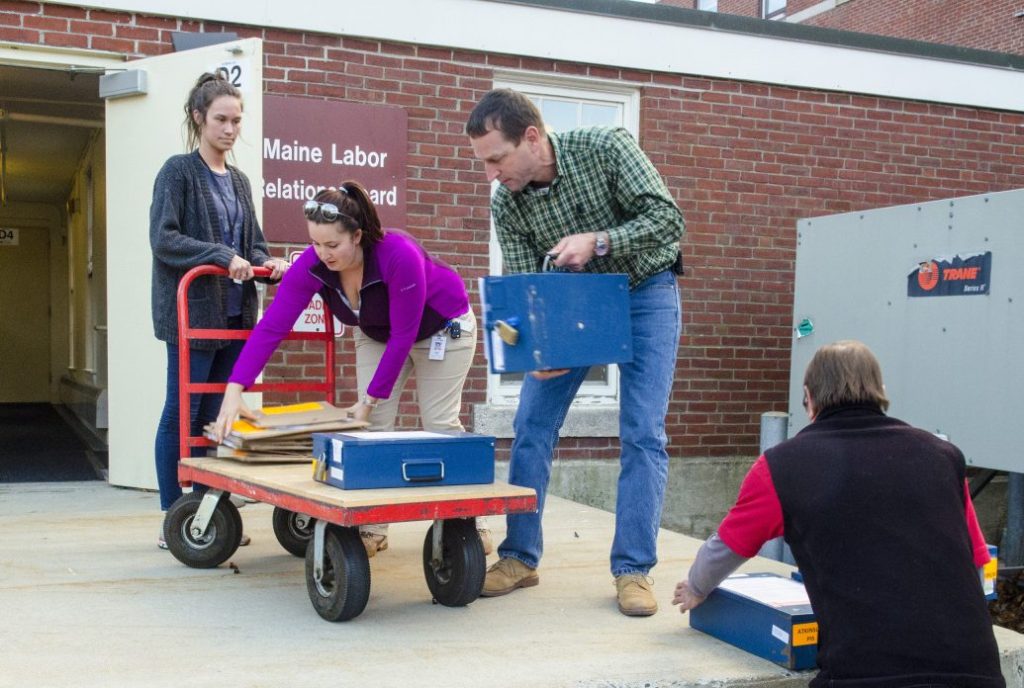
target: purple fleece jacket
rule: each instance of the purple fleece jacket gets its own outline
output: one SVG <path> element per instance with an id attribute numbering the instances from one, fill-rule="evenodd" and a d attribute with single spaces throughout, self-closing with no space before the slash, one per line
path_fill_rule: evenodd
<path id="1" fill-rule="evenodd" d="M 229 380 L 247 387 L 253 384 L 282 339 L 286 336 L 313 296 L 319 292 L 337 319 L 349 326 L 359 326 L 367 336 L 387 345 L 367 391 L 370 396 L 383 399 L 389 398 L 401 369 L 414 343 L 431 336 L 445 327 L 448 320 L 462 315 L 469 310 L 468 296 L 462 280 L 454 270 L 439 260 L 432 257 L 410 236 L 400 230 L 388 229 L 378 245 L 364 250 L 363 282 L 360 291 L 360 311 L 357 318 L 343 297 L 339 274 L 328 269 L 317 257 L 313 246 L 308 247 L 292 265 L 280 283 L 273 301 L 249 337 L 235 365 Z"/>

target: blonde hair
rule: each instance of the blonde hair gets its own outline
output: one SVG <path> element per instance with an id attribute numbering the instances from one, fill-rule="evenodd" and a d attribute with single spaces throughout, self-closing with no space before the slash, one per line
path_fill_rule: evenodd
<path id="1" fill-rule="evenodd" d="M 814 355 L 805 372 L 804 383 L 818 411 L 838 406 L 852 404 L 872 404 L 884 411 L 889 408 L 889 401 L 885 394 L 880 365 L 877 359 L 866 345 L 856 340 L 842 340 L 821 347 Z"/>

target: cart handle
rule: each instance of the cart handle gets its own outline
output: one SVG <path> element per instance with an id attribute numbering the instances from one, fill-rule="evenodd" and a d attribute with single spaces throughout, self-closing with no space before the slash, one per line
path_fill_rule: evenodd
<path id="1" fill-rule="evenodd" d="M 188 290 L 194 280 L 203 276 L 228 276 L 228 269 L 215 265 L 202 265 L 191 269 L 180 279 L 177 292 L 178 331 L 179 438 L 179 453 L 181 457 L 189 456 L 191 447 L 216 445 L 203 436 L 191 437 L 191 395 L 198 393 L 223 392 L 227 383 L 195 383 L 190 380 L 190 341 L 202 339 L 247 339 L 251 330 L 227 329 L 203 329 L 190 327 L 188 296 Z M 273 383 L 263 383 L 251 386 L 250 391 L 321 391 L 329 403 L 336 402 L 334 320 L 326 300 L 323 311 L 325 332 L 289 332 L 284 339 L 309 341 L 322 340 L 325 345 L 325 373 L 323 382 Z M 253 266 L 254 277 L 269 277 L 272 273 L 271 269 Z"/>

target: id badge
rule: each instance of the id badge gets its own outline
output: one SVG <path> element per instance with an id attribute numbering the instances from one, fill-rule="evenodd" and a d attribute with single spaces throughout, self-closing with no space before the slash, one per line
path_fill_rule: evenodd
<path id="1" fill-rule="evenodd" d="M 436 334 L 431 337 L 430 348 L 428 356 L 429 360 L 444 360 L 447 338 L 446 333 L 443 331 Z"/>

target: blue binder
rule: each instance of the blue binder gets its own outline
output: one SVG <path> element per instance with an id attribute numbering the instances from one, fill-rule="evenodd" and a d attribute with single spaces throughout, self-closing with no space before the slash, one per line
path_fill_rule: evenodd
<path id="1" fill-rule="evenodd" d="M 415 431 L 381 432 L 349 431 L 351 432 L 313 433 L 313 453 L 316 463 L 314 479 L 344 489 L 385 488 L 494 483 L 494 437 L 462 432 L 433 432 Z"/>
<path id="2" fill-rule="evenodd" d="M 485 350 L 491 373 L 504 373 L 559 369 L 632 361 L 632 348 L 628 280 L 627 275 L 553 272 L 484 277 L 480 279 Z"/>
<path id="3" fill-rule="evenodd" d="M 803 584 L 792 579 L 770 573 L 752 573 L 732 575 L 712 592 L 703 603 L 689 612 L 691 627 L 786 668 L 795 670 L 816 668 L 818 627 Z"/>

